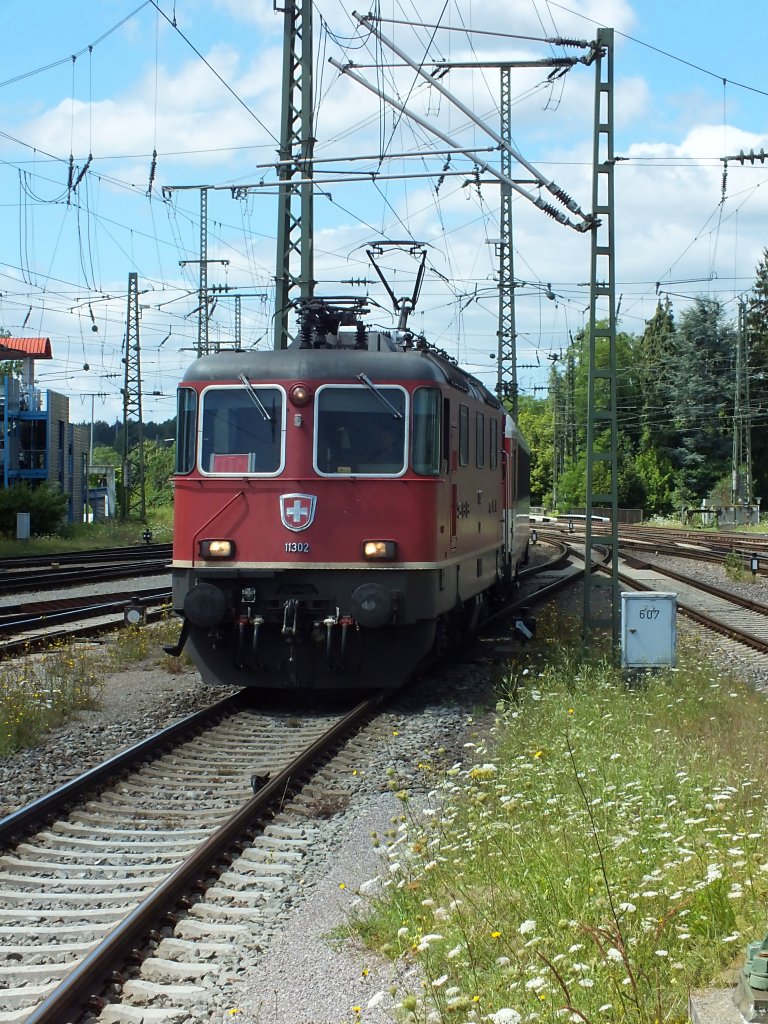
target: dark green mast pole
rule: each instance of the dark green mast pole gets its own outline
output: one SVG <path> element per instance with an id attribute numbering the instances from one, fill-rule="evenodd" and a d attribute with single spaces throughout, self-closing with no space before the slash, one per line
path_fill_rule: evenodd
<path id="1" fill-rule="evenodd" d="M 290 339 L 288 326 L 290 309 L 298 299 L 309 300 L 314 294 L 313 263 L 313 157 L 314 149 L 313 118 L 312 15 L 312 0 L 286 0 L 284 11 L 284 34 L 282 76 L 282 109 L 278 176 L 279 180 L 274 347 L 280 349 L 287 347 Z"/>
<path id="2" fill-rule="evenodd" d="M 617 436 L 617 384 L 614 226 L 613 29 L 601 28 L 597 35 L 595 64 L 596 72 L 593 173 L 593 216 L 591 251 L 586 489 L 586 558 L 590 562 L 592 545 L 592 513 L 596 506 L 609 509 L 609 534 L 600 536 L 600 544 L 609 546 L 611 578 L 587 571 L 584 584 L 583 629 L 585 642 L 591 630 L 600 627 L 610 627 L 615 646 L 619 637 L 618 561 Z M 598 603 L 598 590 L 604 600 Z"/>

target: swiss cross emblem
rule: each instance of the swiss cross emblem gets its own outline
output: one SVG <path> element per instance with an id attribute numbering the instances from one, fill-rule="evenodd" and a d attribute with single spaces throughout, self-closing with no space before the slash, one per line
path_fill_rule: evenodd
<path id="1" fill-rule="evenodd" d="M 297 532 L 306 529 L 313 522 L 317 500 L 315 495 L 296 493 L 280 495 L 280 514 L 283 525 L 290 530 Z"/>

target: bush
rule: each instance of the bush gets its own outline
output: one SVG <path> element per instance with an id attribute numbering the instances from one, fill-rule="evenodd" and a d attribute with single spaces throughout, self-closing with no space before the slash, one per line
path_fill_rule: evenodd
<path id="1" fill-rule="evenodd" d="M 67 496 L 46 485 L 31 489 L 27 484 L 17 484 L 7 488 L 0 488 L 0 534 L 15 536 L 17 525 L 17 512 L 30 512 L 30 532 L 36 536 L 48 535 L 57 531 L 65 519 L 67 507 Z"/>

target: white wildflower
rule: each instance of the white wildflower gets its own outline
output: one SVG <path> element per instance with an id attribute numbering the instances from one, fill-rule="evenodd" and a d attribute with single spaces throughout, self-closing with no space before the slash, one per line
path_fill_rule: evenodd
<path id="1" fill-rule="evenodd" d="M 519 1024 L 522 1019 L 521 1015 L 514 1008 L 504 1007 L 488 1015 L 486 1019 L 496 1024 Z"/>
<path id="2" fill-rule="evenodd" d="M 545 978 L 538 976 L 531 979 L 525 983 L 526 989 L 538 992 L 545 987 L 547 983 Z"/>
<path id="3" fill-rule="evenodd" d="M 536 921 L 532 919 L 528 919 L 523 922 L 519 926 L 518 930 L 521 935 L 530 934 L 536 931 Z"/>

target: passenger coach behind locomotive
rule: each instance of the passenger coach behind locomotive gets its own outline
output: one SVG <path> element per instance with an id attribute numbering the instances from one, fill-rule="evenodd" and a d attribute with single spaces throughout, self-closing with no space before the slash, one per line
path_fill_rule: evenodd
<path id="1" fill-rule="evenodd" d="M 185 643 L 204 680 L 250 686 L 319 688 L 396 686 L 430 652 L 443 649 L 457 633 L 475 627 L 491 598 L 508 590 L 527 551 L 529 455 L 524 441 L 496 398 L 478 381 L 418 338 L 366 332 L 359 322 L 349 334 L 337 326 L 349 315 L 326 307 L 305 316 L 301 338 L 286 350 L 223 352 L 199 358 L 188 370 L 179 388 L 173 575 L 174 608 L 185 619 L 178 649 Z"/>

